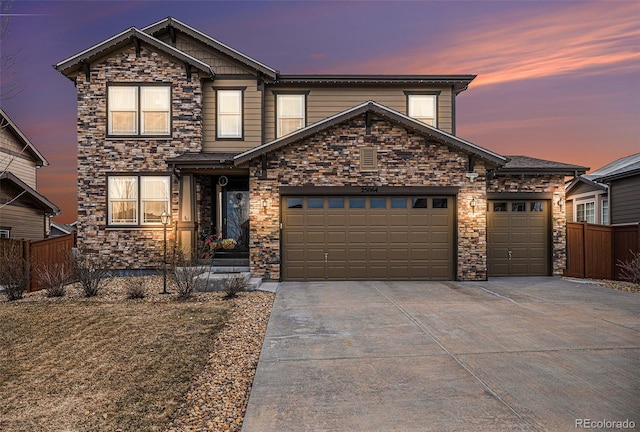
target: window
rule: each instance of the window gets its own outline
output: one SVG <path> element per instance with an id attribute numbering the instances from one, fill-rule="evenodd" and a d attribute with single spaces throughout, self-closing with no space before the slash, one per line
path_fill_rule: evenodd
<path id="1" fill-rule="evenodd" d="M 393 197 L 390 199 L 391 203 L 391 208 L 394 209 L 405 209 L 407 206 L 407 199 L 403 197 Z"/>
<path id="2" fill-rule="evenodd" d="M 448 208 L 448 199 L 446 198 L 433 198 L 433 207 L 434 209 L 441 208 Z"/>
<path id="3" fill-rule="evenodd" d="M 408 115 L 413 118 L 419 121 L 432 126 L 437 126 L 437 95 L 431 94 L 407 94 L 408 102 Z"/>
<path id="4" fill-rule="evenodd" d="M 109 85 L 108 90 L 108 135 L 115 136 L 170 136 L 171 87 L 167 85 Z"/>
<path id="5" fill-rule="evenodd" d="M 386 207 L 386 198 L 377 198 L 372 197 L 371 199 L 370 197 L 370 208 L 373 209 L 385 209 Z"/>
<path id="6" fill-rule="evenodd" d="M 349 198 L 349 208 L 356 209 L 361 209 L 365 208 L 365 198 L 356 197 L 353 197 Z"/>
<path id="7" fill-rule="evenodd" d="M 587 202 L 585 203 L 577 204 L 576 211 L 576 222 L 582 222 L 595 223 L 595 202 Z"/>
<path id="8" fill-rule="evenodd" d="M 160 214 L 165 211 L 169 212 L 170 202 L 170 176 L 145 176 L 130 175 L 126 176 L 108 176 L 108 225 L 156 225 L 161 224 Z"/>
<path id="9" fill-rule="evenodd" d="M 243 135 L 242 119 L 243 91 L 239 89 L 227 90 L 218 89 L 217 94 L 217 138 L 237 139 L 241 139 Z"/>
<path id="10" fill-rule="evenodd" d="M 530 211 L 533 212 L 543 212 L 544 210 L 544 203 L 542 202 L 531 202 L 530 205 Z"/>
<path id="11" fill-rule="evenodd" d="M 305 116 L 306 94 L 277 94 L 277 121 L 277 138 L 288 134 L 304 127 L 306 121 Z"/>
<path id="12" fill-rule="evenodd" d="M 525 212 L 526 210 L 526 204 L 523 202 L 515 202 L 517 203 L 512 203 L 512 206 L 511 211 L 514 212 Z"/>
<path id="13" fill-rule="evenodd" d="M 307 198 L 307 208 L 310 209 L 320 209 L 324 208 L 324 199 L 322 198 Z"/>
<path id="14" fill-rule="evenodd" d="M 287 208 L 291 209 L 294 208 L 300 208 L 300 210 L 303 206 L 303 199 L 301 198 L 287 198 L 286 202 Z"/>
<path id="15" fill-rule="evenodd" d="M 340 197 L 332 197 L 328 199 L 328 204 L 330 209 L 335 208 L 344 208 L 344 198 Z"/>
<path id="16" fill-rule="evenodd" d="M 428 202 L 427 198 L 412 198 L 412 208 L 427 208 L 427 202 Z"/>
<path id="17" fill-rule="evenodd" d="M 494 204 L 493 208 L 494 212 L 506 212 L 507 210 L 507 203 L 505 202 L 501 202 L 499 203 L 494 203 Z"/>
<path id="18" fill-rule="evenodd" d="M 10 230 L 8 229 L 1 229 L 0 227 L 0 238 L 10 238 Z"/>
<path id="19" fill-rule="evenodd" d="M 602 203 L 602 222 L 600 222 L 604 225 L 609 225 L 609 205 L 608 200 L 603 200 Z"/>

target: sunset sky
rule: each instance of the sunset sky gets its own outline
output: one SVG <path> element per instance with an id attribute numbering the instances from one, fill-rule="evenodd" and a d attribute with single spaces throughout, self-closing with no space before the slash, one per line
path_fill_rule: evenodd
<path id="1" fill-rule="evenodd" d="M 2 59 L 15 55 L 16 63 L 2 79 L 2 107 L 51 164 L 38 173 L 38 190 L 64 211 L 55 221 L 70 222 L 76 219 L 76 96 L 74 84 L 51 66 L 132 26 L 140 28 L 171 16 L 284 73 L 433 74 L 478 74 L 474 83 L 457 98 L 457 133 L 460 137 L 503 155 L 525 155 L 597 168 L 617 158 L 640 152 L 640 1 L 372 1 L 235 1 L 16 1 L 9 12 L 13 16 L 0 47 Z"/>

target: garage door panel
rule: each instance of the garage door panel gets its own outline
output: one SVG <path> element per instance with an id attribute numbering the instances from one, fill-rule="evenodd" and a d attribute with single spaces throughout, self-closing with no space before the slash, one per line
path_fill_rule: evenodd
<path id="1" fill-rule="evenodd" d="M 318 280 L 367 279 L 373 280 L 406 279 L 431 279 L 434 273 L 438 279 L 451 279 L 453 275 L 453 227 L 454 201 L 449 199 L 449 208 L 433 210 L 431 199 L 427 208 L 411 208 L 412 199 L 406 198 L 407 208 L 397 208 L 401 200 L 382 197 L 388 208 L 371 208 L 373 204 L 379 205 L 383 200 L 378 199 L 374 204 L 369 197 L 365 197 L 365 208 L 350 208 L 351 200 L 345 199 L 345 208 L 329 208 L 330 201 L 324 197 L 325 209 L 307 209 L 309 199 L 303 198 L 303 208 L 283 208 L 283 278 L 294 280 Z M 328 262 L 326 262 L 324 253 L 328 253 Z"/>
<path id="2" fill-rule="evenodd" d="M 550 274 L 550 218 L 549 211 L 550 205 L 541 203 L 538 199 L 533 206 L 534 201 L 519 200 L 497 202 L 506 203 L 507 212 L 495 212 L 494 209 L 498 207 L 491 201 L 489 202 L 487 218 L 488 226 L 488 262 L 489 276 L 503 276 L 516 275 L 520 276 L 531 275 L 541 276 Z M 524 211 L 512 211 L 517 208 Z M 531 211 L 533 209 L 542 211 Z"/>

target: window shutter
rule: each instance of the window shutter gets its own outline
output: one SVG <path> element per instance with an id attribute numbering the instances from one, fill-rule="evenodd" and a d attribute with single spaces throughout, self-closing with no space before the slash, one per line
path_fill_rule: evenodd
<path id="1" fill-rule="evenodd" d="M 377 168 L 377 153 L 375 147 L 360 147 L 360 169 L 364 171 L 375 171 Z"/>

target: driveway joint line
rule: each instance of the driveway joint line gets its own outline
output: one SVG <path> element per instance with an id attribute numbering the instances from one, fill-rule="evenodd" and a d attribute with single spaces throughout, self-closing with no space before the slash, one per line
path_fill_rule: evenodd
<path id="1" fill-rule="evenodd" d="M 433 335 L 429 331 L 420 321 L 415 318 L 402 307 L 388 296 L 375 285 L 372 282 L 371 286 L 383 296 L 396 308 L 418 327 L 438 345 L 444 352 L 464 369 L 473 377 L 493 396 L 499 401 L 509 410 L 534 430 L 538 431 L 539 429 L 521 414 L 498 394 L 490 385 L 481 378 L 461 359 L 455 354 L 451 352 Z"/>

